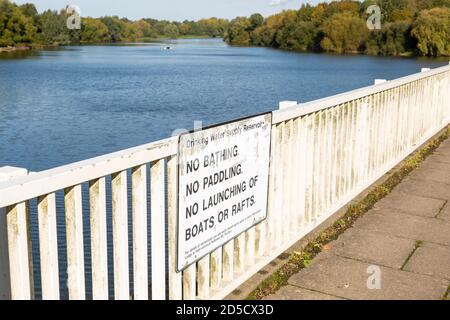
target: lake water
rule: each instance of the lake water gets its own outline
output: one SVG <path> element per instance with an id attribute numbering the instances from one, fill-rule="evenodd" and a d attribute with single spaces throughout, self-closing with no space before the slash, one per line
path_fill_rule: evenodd
<path id="1" fill-rule="evenodd" d="M 436 67 L 447 64 L 446 60 L 391 58 L 360 56 L 339 56 L 320 54 L 301 54 L 264 48 L 231 47 L 218 40 L 182 40 L 169 42 L 174 50 L 163 50 L 165 43 L 121 46 L 75 46 L 57 50 L 7 54 L 0 54 L 0 166 L 11 165 L 38 171 L 112 152 L 168 137 L 176 128 L 192 129 L 195 120 L 207 125 L 276 109 L 280 100 L 308 101 L 372 84 L 375 78 L 393 79 L 420 71 L 421 67 Z M 62 192 L 57 192 L 57 218 L 61 297 L 67 299 L 67 286 L 64 205 Z M 83 183 L 84 238 L 87 297 L 91 296 L 91 271 L 89 213 L 87 185 Z M 31 231 L 36 297 L 40 297 L 40 269 L 36 201 L 30 202 Z M 107 205 L 108 263 L 112 266 L 112 233 L 111 206 Z M 109 272 L 111 298 L 113 295 L 113 271 L 110 267 Z M 110 204 L 111 192 L 107 179 L 107 203 Z"/>
<path id="2" fill-rule="evenodd" d="M 177 128 L 192 129 L 194 121 L 202 121 L 206 125 L 276 109 L 280 100 L 294 100 L 304 102 L 372 84 L 375 78 L 391 79 L 417 72 L 423 67 L 437 67 L 448 63 L 444 61 L 360 56 L 338 56 L 319 54 L 301 54 L 264 48 L 230 47 L 217 38 L 216 40 L 182 40 L 171 42 L 174 50 L 164 51 L 164 43 L 126 46 L 90 46 L 68 47 L 63 50 L 41 51 L 32 53 L 0 54 L 0 165 L 14 165 L 37 171 L 112 152 L 168 137 Z"/>

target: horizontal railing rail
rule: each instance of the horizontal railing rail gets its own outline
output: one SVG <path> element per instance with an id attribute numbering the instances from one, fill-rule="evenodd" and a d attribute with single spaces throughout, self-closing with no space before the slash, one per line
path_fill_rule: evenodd
<path id="1" fill-rule="evenodd" d="M 310 232 L 448 124 L 450 120 L 450 65 L 432 70 L 273 112 L 267 219 L 229 242 L 182 272 L 176 272 L 177 194 L 177 136 L 172 138 L 49 170 L 31 174 L 19 170 L 16 177 L 8 168 L 0 172 L 0 201 L 0 288 L 0 297 L 16 299 L 84 299 L 89 296 L 95 299 L 222 299 L 273 259 Z M 38 221 L 33 232 L 30 227 L 30 217 Z M 1 281 L 6 281 L 10 286 L 1 286 Z M 39 261 L 39 266 L 33 265 L 33 261 Z"/>
<path id="2" fill-rule="evenodd" d="M 0 207 L 3 207 L 45 194 L 100 177 L 131 168 L 135 166 L 176 155 L 177 151 L 177 137 L 166 139 L 125 150 L 67 165 L 21 177 L 17 177 L 13 180 L 5 182 L 0 182 Z"/>
<path id="3" fill-rule="evenodd" d="M 450 66 L 444 66 L 430 70 L 410 75 L 404 77 L 365 87 L 332 96 L 319 99 L 281 110 L 277 110 L 273 112 L 273 122 L 274 124 L 298 117 L 326 109 L 349 101 L 358 99 L 401 86 L 405 84 L 443 73 L 449 70 Z"/>

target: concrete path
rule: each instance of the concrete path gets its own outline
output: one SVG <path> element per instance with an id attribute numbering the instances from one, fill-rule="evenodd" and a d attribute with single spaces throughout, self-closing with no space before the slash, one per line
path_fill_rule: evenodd
<path id="1" fill-rule="evenodd" d="M 357 221 L 354 227 L 348 230 L 337 240 L 333 242 L 312 261 L 311 265 L 289 279 L 289 285 L 281 289 L 275 294 L 267 297 L 268 300 L 355 299 L 415 299 L 440 300 L 447 296 L 450 300 L 450 143 L 449 139 L 416 170 L 408 177 L 387 197 L 378 203 L 375 208 L 367 213 Z"/>

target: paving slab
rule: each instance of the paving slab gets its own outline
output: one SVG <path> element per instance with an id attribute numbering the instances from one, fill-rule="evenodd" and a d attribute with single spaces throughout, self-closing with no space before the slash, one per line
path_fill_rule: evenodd
<path id="1" fill-rule="evenodd" d="M 441 146 L 436 152 L 436 153 L 448 156 L 450 156 L 450 146 Z"/>
<path id="2" fill-rule="evenodd" d="M 291 277 L 288 281 L 289 285 L 265 299 L 290 300 L 300 299 L 313 300 L 331 299 L 406 300 L 442 300 L 450 285 L 450 139 L 443 143 L 439 149 L 425 161 L 395 188 L 391 194 L 377 203 L 374 208 L 357 220 L 353 228 L 347 230 L 339 238 L 328 245 L 326 250 L 317 255 L 309 266 Z M 380 288 L 370 288 L 371 281 L 380 271 Z M 416 249 L 416 244 L 419 240 L 423 243 Z"/>
<path id="3" fill-rule="evenodd" d="M 445 245 L 450 245 L 450 222 L 434 218 L 428 218 L 411 215 L 398 212 L 398 211 L 385 209 L 377 211 L 372 214 L 367 214 L 358 220 L 355 224 L 355 228 L 374 231 L 399 237 L 430 242 Z"/>
<path id="4" fill-rule="evenodd" d="M 421 247 L 417 249 L 408 262 L 405 267 L 405 270 L 413 272 L 436 277 L 450 280 L 450 247 L 427 243 L 424 243 Z"/>
<path id="5" fill-rule="evenodd" d="M 413 173 L 417 171 L 422 171 L 427 169 L 431 169 L 440 170 L 448 172 L 450 169 L 450 156 L 445 156 L 445 159 L 449 159 L 449 162 L 445 162 L 437 160 L 433 160 L 427 161 L 421 164 L 420 167 L 412 172 Z M 447 182 L 448 183 L 449 183 L 448 179 Z"/>
<path id="6" fill-rule="evenodd" d="M 332 245 L 332 252 L 337 255 L 344 257 L 350 258 L 377 265 L 391 267 L 397 269 L 401 268 L 415 248 L 415 240 L 402 238 L 377 232 L 354 228 L 348 230 L 336 241 Z"/>
<path id="7" fill-rule="evenodd" d="M 446 200 L 442 200 L 418 196 L 411 195 L 399 192 L 393 192 L 385 198 L 378 202 L 375 206 L 376 209 L 392 209 L 410 214 L 427 217 L 435 217 L 440 211 L 446 202 Z M 405 198 L 409 200 L 405 202 Z"/>
<path id="8" fill-rule="evenodd" d="M 443 150 L 450 150 L 450 140 L 448 139 L 442 142 L 441 143 L 439 147 L 434 153 L 439 152 Z"/>
<path id="9" fill-rule="evenodd" d="M 446 155 L 437 152 L 427 158 L 427 162 L 428 161 L 443 163 L 450 163 L 450 157 Z"/>
<path id="10" fill-rule="evenodd" d="M 441 182 L 448 185 L 448 188 L 450 188 L 450 165 L 444 164 L 439 165 L 438 163 L 431 163 L 426 167 L 420 168 L 411 173 L 410 176 L 413 179 L 420 180 L 432 182 L 436 181 L 437 182 Z M 443 168 L 448 167 L 445 169 Z"/>
<path id="11" fill-rule="evenodd" d="M 414 179 L 408 177 L 398 186 L 394 189 L 396 192 L 400 192 L 419 196 L 445 200 L 450 200 L 450 188 L 449 184 L 444 183 L 435 181 L 426 181 Z"/>
<path id="12" fill-rule="evenodd" d="M 275 294 L 269 295 L 262 300 L 344 300 L 341 298 L 330 295 L 293 286 L 289 285 L 283 287 Z"/>
<path id="13" fill-rule="evenodd" d="M 439 215 L 437 217 L 438 219 L 447 220 L 445 221 L 450 221 L 450 201 L 446 203 L 446 204 L 443 208 Z"/>
<path id="14" fill-rule="evenodd" d="M 307 268 L 295 275 L 289 280 L 289 284 L 345 298 L 359 300 L 437 300 L 442 299 L 446 292 L 449 284 L 448 280 L 439 279 L 428 276 L 393 269 L 384 267 L 380 267 L 381 289 L 369 289 L 367 284 L 372 273 L 369 273 L 371 265 L 366 263 L 332 255 L 328 255 L 326 259 L 316 260 Z"/>
<path id="15" fill-rule="evenodd" d="M 449 139 L 445 139 L 447 140 L 442 141 L 439 147 L 439 148 L 443 148 L 446 147 L 450 148 L 450 141 Z"/>

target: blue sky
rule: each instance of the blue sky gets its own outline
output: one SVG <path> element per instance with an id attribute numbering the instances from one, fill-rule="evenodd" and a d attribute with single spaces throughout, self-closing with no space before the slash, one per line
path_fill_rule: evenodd
<path id="1" fill-rule="evenodd" d="M 47 9 L 55 9 L 59 10 L 69 4 L 80 6 L 82 16 L 88 16 L 97 17 L 107 15 L 116 15 L 133 19 L 148 17 L 159 19 L 164 19 L 181 21 L 186 19 L 191 20 L 196 20 L 201 18 L 212 17 L 233 18 L 237 16 L 247 16 L 253 13 L 258 12 L 266 16 L 287 9 L 298 9 L 302 3 L 307 3 L 316 4 L 319 0 L 27 0 L 13 0 L 16 4 L 21 4 L 29 2 L 34 3 L 39 11 L 43 11 Z"/>

